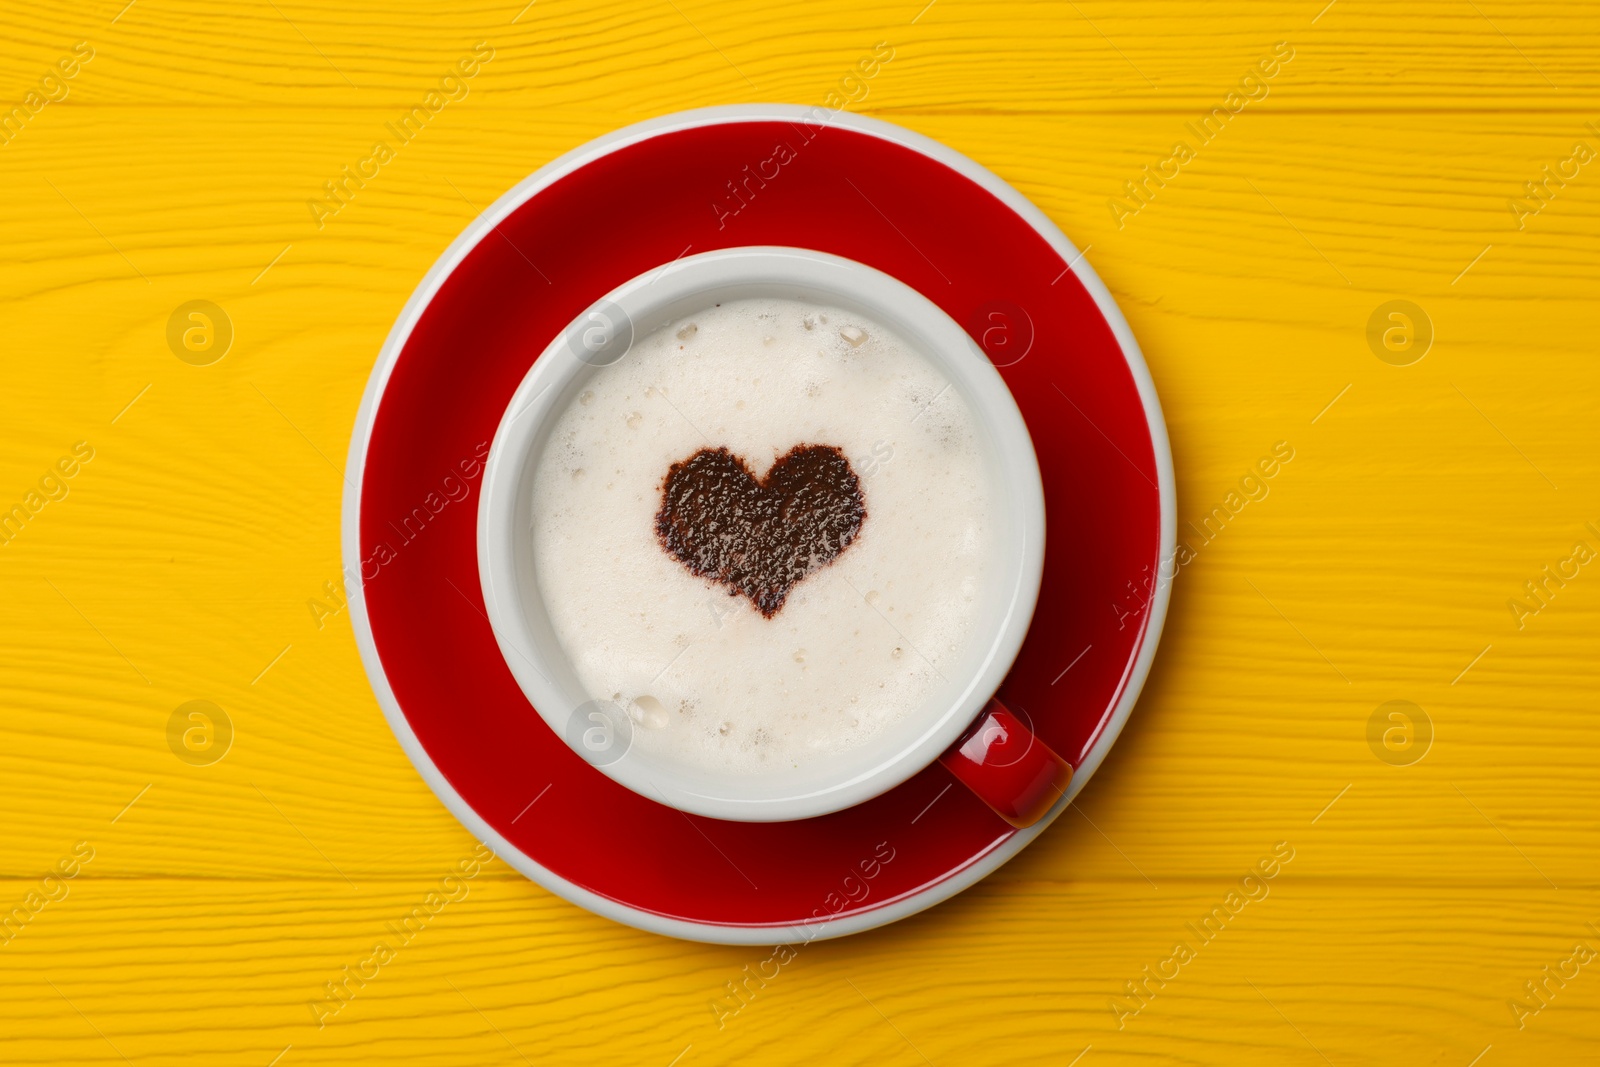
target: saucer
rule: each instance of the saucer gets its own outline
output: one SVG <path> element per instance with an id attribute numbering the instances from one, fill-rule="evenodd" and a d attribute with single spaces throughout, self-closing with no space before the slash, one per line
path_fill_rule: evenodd
<path id="1" fill-rule="evenodd" d="M 450 246 L 418 287 L 386 340 L 363 399 L 352 438 L 341 537 L 347 572 L 363 579 L 349 594 L 353 630 L 376 695 L 403 749 L 447 807 L 507 862 L 550 891 L 605 917 L 665 935 L 721 943 L 770 944 L 850 934 L 900 919 L 948 898 L 993 871 L 1037 836 L 1093 775 L 1129 715 L 1153 658 L 1171 586 L 1156 576 L 1174 551 L 1174 481 L 1166 434 L 1153 384 L 1128 326 L 1095 273 L 1041 211 L 994 175 L 940 144 L 885 122 L 789 106 L 759 105 L 689 111 L 625 128 L 551 162 L 499 199 Z M 890 791 L 844 811 L 791 823 L 739 823 L 692 816 L 646 799 L 595 770 L 568 748 L 528 703 L 501 654 L 483 607 L 477 564 L 477 493 L 489 445 L 512 394 L 548 342 L 596 298 L 636 275 L 691 253 L 745 245 L 801 246 L 850 258 L 900 278 L 965 326 L 998 366 L 1029 427 L 1045 484 L 1047 542 L 1039 606 L 1018 658 L 997 695 L 1077 769 L 1068 795 L 1035 827 L 1015 831 L 935 763 Z"/>

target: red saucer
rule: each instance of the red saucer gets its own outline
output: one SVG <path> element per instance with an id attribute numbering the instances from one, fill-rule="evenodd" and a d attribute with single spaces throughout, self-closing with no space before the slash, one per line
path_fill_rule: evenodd
<path id="1" fill-rule="evenodd" d="M 801 245 L 852 258 L 901 278 L 965 324 L 1000 366 L 1030 428 L 1045 482 L 1048 539 L 1042 593 L 1030 634 L 999 696 L 1078 769 L 1074 793 L 1102 759 L 1143 684 L 1165 609 L 1167 584 L 1152 580 L 1172 548 L 1172 473 L 1163 424 L 1145 366 L 1108 293 L 1056 229 L 1015 191 L 952 151 L 892 125 L 843 115 L 808 125 L 800 108 L 768 106 L 687 113 L 624 130 L 550 164 L 504 197 L 449 249 L 401 315 L 372 378 L 352 442 L 344 543 L 348 571 L 362 570 L 363 589 L 352 592 L 352 617 L 372 683 L 406 751 L 449 807 L 508 861 L 554 892 L 618 920 L 681 937 L 769 944 L 827 920 L 826 937 L 888 922 L 952 895 L 1002 863 L 1044 827 L 1016 832 L 935 764 L 891 792 L 844 812 L 793 823 L 734 823 L 689 816 L 629 792 L 576 757 L 533 710 L 506 667 L 483 611 L 476 560 L 477 483 L 484 455 L 511 395 L 547 342 L 598 297 L 629 278 L 687 253 L 738 245 Z"/>

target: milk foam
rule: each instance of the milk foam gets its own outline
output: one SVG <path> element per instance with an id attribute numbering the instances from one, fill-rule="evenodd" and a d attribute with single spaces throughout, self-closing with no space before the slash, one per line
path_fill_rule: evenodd
<path id="1" fill-rule="evenodd" d="M 535 580 L 557 637 L 589 695 L 625 706 L 634 721 L 633 749 L 683 767 L 739 775 L 796 767 L 860 746 L 919 709 L 948 684 L 940 672 L 968 655 L 981 605 L 980 588 L 996 564 L 995 505 L 980 428 L 965 400 L 938 369 L 887 328 L 850 311 L 780 299 L 757 299 L 710 307 L 641 338 L 625 358 L 596 372 L 554 424 L 534 471 L 531 524 Z M 858 475 L 867 513 L 854 544 L 798 584 L 774 618 L 764 618 L 748 600 L 692 573 L 663 549 L 654 525 L 668 468 L 703 448 L 728 447 L 759 478 L 797 443 L 839 447 Z"/>

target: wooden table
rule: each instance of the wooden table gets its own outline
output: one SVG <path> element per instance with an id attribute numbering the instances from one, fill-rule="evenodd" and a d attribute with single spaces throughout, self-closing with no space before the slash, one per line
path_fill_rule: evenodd
<path id="1" fill-rule="evenodd" d="M 10 7 L 0 18 L 7 122 L 0 160 L 5 375 L 0 397 L 0 506 L 25 508 L 3 537 L 0 907 L 23 909 L 0 946 L 0 1061 L 10 1064 L 839 1064 L 1382 1063 L 1493 1067 L 1587 1060 L 1600 1033 L 1600 893 L 1596 637 L 1600 637 L 1600 377 L 1595 360 L 1600 244 L 1600 10 L 1593 4 L 1274 2 L 1224 5 L 841 0 L 760 6 L 737 2 L 429 4 L 100 0 Z M 333 607 L 344 452 L 362 388 L 387 329 L 426 268 L 486 203 L 550 158 L 619 125 L 680 108 L 754 100 L 824 103 L 830 93 L 952 145 L 1012 181 L 1086 250 L 1141 339 L 1168 415 L 1184 522 L 1211 530 L 1179 577 L 1156 668 L 1126 732 L 1078 805 L 1021 857 L 958 899 L 883 931 L 809 948 L 721 1029 L 709 1002 L 769 951 L 702 946 L 646 935 L 585 914 L 496 863 L 319 1030 L 310 1004 L 474 847 L 401 754 L 372 697 L 345 616 Z M 309 207 L 479 44 L 477 72 L 358 189 Z M 221 707 L 234 737 L 220 762 L 185 763 L 168 741 L 174 710 L 195 699 Z M 168 319 L 193 299 L 219 305 L 234 335 L 220 362 L 201 333 L 169 347 Z M 1293 855 L 1209 941 L 1191 933 L 1281 841 Z M 1229 493 L 1281 441 L 1295 454 L 1258 500 Z M 870 82 L 843 78 L 880 41 L 895 54 Z"/>

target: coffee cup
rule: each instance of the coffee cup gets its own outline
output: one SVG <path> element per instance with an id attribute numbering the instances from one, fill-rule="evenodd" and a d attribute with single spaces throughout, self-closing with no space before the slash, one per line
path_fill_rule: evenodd
<path id="1" fill-rule="evenodd" d="M 849 259 L 803 248 L 732 248 L 684 257 L 629 280 L 584 310 L 542 352 L 511 399 L 490 447 L 479 506 L 478 561 L 487 614 L 506 663 L 534 709 L 577 755 L 628 789 L 684 812 L 737 821 L 785 821 L 819 816 L 870 800 L 939 761 L 1008 823 L 1021 828 L 1041 818 L 1065 791 L 1073 770 L 996 696 L 1028 630 L 1039 594 L 1044 548 L 1044 503 L 1037 461 L 1026 426 L 1000 374 L 968 334 L 933 302 L 892 276 Z M 626 362 L 694 361 L 696 316 L 740 325 L 759 345 L 761 321 L 802 321 L 850 381 L 869 351 L 886 365 L 912 351 L 923 364 L 875 379 L 926 401 L 898 431 L 958 450 L 950 475 L 967 491 L 940 491 L 930 459 L 903 463 L 896 492 L 872 480 L 873 457 L 825 442 L 798 441 L 759 478 L 760 457 L 744 457 L 719 438 L 718 412 L 745 406 L 731 382 L 761 383 L 724 370 L 700 383 L 680 367 L 670 389 L 645 378 L 606 390 Z M 891 531 L 946 530 L 965 507 L 980 509 L 965 529 L 982 531 L 957 593 L 931 602 L 905 574 L 938 574 L 934 539 L 920 570 L 899 570 L 902 601 L 884 600 L 873 586 L 873 559 L 908 563 L 923 547 Z M 649 480 L 626 466 L 567 460 L 579 435 L 629 435 L 651 402 L 675 425 L 658 438 L 684 442 Z M 597 649 L 648 679 L 656 663 L 638 650 L 653 648 L 663 663 L 653 682 L 677 670 L 688 678 L 668 700 L 646 683 L 615 682 L 596 670 Z M 827 655 L 793 651 L 795 682 L 768 681 L 775 652 L 821 627 L 838 641 Z M 683 598 L 703 595 L 714 622 L 685 637 L 658 620 L 683 616 Z M 878 417 L 847 395 L 804 427 L 835 427 Z M 775 487 L 785 464 L 827 469 L 834 481 L 806 483 L 786 498 Z M 958 624 L 928 631 L 926 604 L 958 607 Z M 839 690 L 855 684 L 902 695 L 866 700 Z M 820 515 L 815 531 L 782 526 L 802 513 Z M 601 480 L 612 496 L 571 488 L 588 477 Z M 615 500 L 619 507 L 585 513 L 582 501 Z M 695 677 L 719 695 L 701 702 L 692 689 Z M 799 548 L 768 545 L 779 528 Z M 716 528 L 696 535 L 689 511 Z M 809 392 L 841 391 L 824 376 Z M 722 513 L 703 505 L 719 492 Z M 921 509 L 922 526 L 902 514 Z"/>

